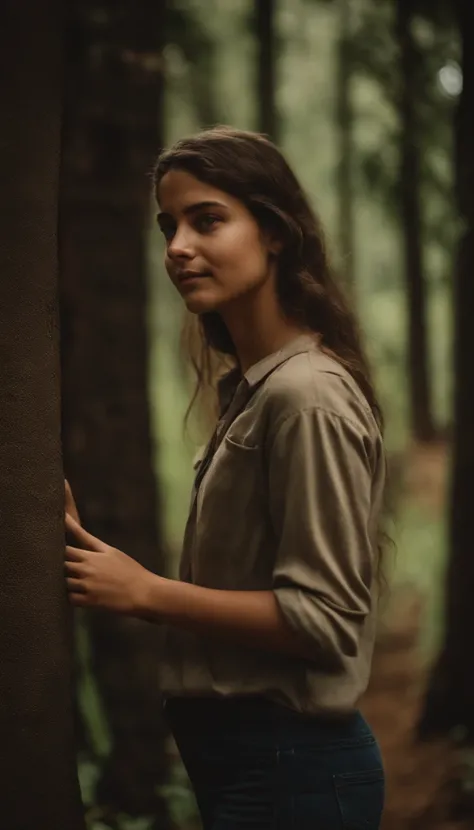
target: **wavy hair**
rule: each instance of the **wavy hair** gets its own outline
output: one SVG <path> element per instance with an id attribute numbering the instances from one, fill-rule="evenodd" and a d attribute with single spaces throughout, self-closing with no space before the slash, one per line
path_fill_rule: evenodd
<path id="1" fill-rule="evenodd" d="M 287 317 L 318 335 L 321 349 L 338 361 L 351 375 L 363 393 L 378 423 L 382 429 L 382 413 L 373 385 L 356 320 L 333 274 L 328 257 L 323 230 L 299 182 L 281 153 L 273 143 L 261 134 L 224 127 L 215 127 L 179 141 L 160 155 L 155 167 L 154 180 L 156 188 L 167 171 L 180 169 L 240 200 L 252 214 L 262 230 L 277 237 L 283 243 L 278 259 L 276 286 L 280 302 Z M 218 312 L 207 312 L 197 316 L 198 333 L 188 322 L 187 333 L 192 346 L 189 354 L 198 380 L 190 408 L 203 388 L 213 388 L 222 362 L 228 366 L 236 362 L 235 347 L 226 326 Z"/>
<path id="2" fill-rule="evenodd" d="M 322 350 L 341 364 L 352 377 L 364 395 L 379 427 L 383 432 L 383 417 L 364 350 L 356 318 L 335 278 L 328 256 L 323 229 L 294 173 L 277 147 L 262 134 L 219 126 L 180 140 L 158 157 L 154 172 L 154 182 L 157 189 L 165 173 L 174 170 L 182 170 L 240 200 L 248 209 L 262 230 L 279 239 L 282 244 L 278 257 L 276 283 L 279 300 L 287 318 L 314 332 Z M 237 365 L 237 355 L 229 331 L 218 312 L 207 312 L 197 316 L 197 328 L 188 322 L 185 330 L 188 340 L 188 352 L 196 374 L 196 385 L 187 416 L 200 393 L 214 392 L 220 369 Z M 380 526 L 379 533 L 379 553 L 391 539 Z M 381 568 L 382 555 L 379 559 L 379 575 L 385 583 Z"/>

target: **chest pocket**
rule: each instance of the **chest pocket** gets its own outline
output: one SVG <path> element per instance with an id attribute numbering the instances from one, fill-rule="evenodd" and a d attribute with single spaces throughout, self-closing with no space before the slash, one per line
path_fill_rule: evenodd
<path id="1" fill-rule="evenodd" d="M 261 464 L 261 453 L 259 448 L 237 443 L 227 435 L 217 449 L 201 481 L 197 495 L 197 522 L 198 554 L 197 569 L 200 575 L 206 582 L 217 580 L 220 587 L 235 587 L 252 583 L 260 567 L 258 563 L 264 533 L 264 511 L 262 503 L 263 494 Z"/>
<path id="2" fill-rule="evenodd" d="M 231 513 L 231 506 L 238 503 L 242 506 L 248 501 L 255 499 L 261 486 L 260 455 L 259 448 L 237 443 L 233 438 L 226 436 L 219 445 L 205 472 L 199 490 L 203 502 L 211 500 L 215 503 L 225 504 Z"/>

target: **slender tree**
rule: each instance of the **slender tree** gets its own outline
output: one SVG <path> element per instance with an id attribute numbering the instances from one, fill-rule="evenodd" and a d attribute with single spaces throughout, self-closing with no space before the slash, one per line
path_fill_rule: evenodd
<path id="1" fill-rule="evenodd" d="M 474 56 L 470 39 L 470 14 L 472 10 L 468 0 L 458 0 L 455 5 L 462 42 L 463 54 L 462 60 L 463 86 L 456 119 L 456 190 L 458 207 L 462 221 L 454 288 L 454 372 L 455 376 L 454 421 L 449 527 L 450 556 L 446 584 L 446 621 L 444 645 L 431 677 L 420 725 L 421 736 L 429 736 L 435 733 L 449 733 L 454 727 L 460 727 L 462 738 L 472 745 L 474 741 L 474 666 L 471 655 L 472 650 L 474 575 L 474 560 L 472 553 L 474 534 L 474 513 L 472 503 L 472 483 L 474 479 L 474 375 L 472 364 L 474 349 L 474 328 L 472 322 L 474 303 L 474 155 Z"/>
<path id="2" fill-rule="evenodd" d="M 339 249 L 341 257 L 341 271 L 348 295 L 355 300 L 355 249 L 354 187 L 353 174 L 354 161 L 353 130 L 354 118 L 352 102 L 352 79 L 353 75 L 352 54 L 353 22 L 353 8 L 351 0 L 338 0 L 339 22 L 338 20 L 339 33 L 337 45 L 337 66 L 335 123 L 338 142 L 337 189 L 339 223 Z"/>
<path id="3" fill-rule="evenodd" d="M 157 521 L 158 500 L 154 474 L 148 394 L 147 294 L 146 242 L 150 218 L 150 171 L 161 143 L 162 57 L 165 4 L 154 0 L 122 0 L 116 3 L 75 0 L 70 8 L 61 210 L 62 312 L 63 436 L 66 467 L 85 527 L 136 558 L 145 566 L 160 573 L 164 568 L 161 529 Z M 167 826 L 166 808 L 158 790 L 166 774 L 165 739 L 158 686 L 159 628 L 100 612 L 88 612 L 87 619 L 92 667 L 107 718 L 112 747 L 99 776 L 96 799 L 106 817 L 121 811 L 134 815 L 155 814 L 157 828 Z"/>
<path id="4" fill-rule="evenodd" d="M 51 0 L 4 0 L 0 8 L 1 204 L 0 239 L 0 635 L 0 824 L 8 830 L 81 830 L 84 826 L 76 771 L 72 703 L 71 620 L 67 605 L 64 578 L 64 488 L 60 441 L 60 390 L 58 316 L 57 215 L 61 114 L 62 33 L 60 4 Z"/>
<path id="5" fill-rule="evenodd" d="M 184 8 L 172 3 L 169 9 L 167 27 L 167 41 L 174 44 L 179 48 L 187 63 L 188 69 L 183 82 L 190 88 L 194 108 L 197 119 L 201 128 L 205 128 L 215 125 L 220 121 L 216 97 L 215 81 L 217 72 L 216 59 L 216 43 L 212 35 L 203 24 L 199 15 L 191 8 Z"/>
<path id="6" fill-rule="evenodd" d="M 421 206 L 421 166 L 419 134 L 416 115 L 417 105 L 416 91 L 418 87 L 417 80 L 420 76 L 420 65 L 421 57 L 412 33 L 413 17 L 413 0 L 397 0 L 396 34 L 399 46 L 400 68 L 400 95 L 399 102 L 400 124 L 400 215 L 403 238 L 404 256 L 404 267 L 406 278 L 408 321 L 408 343 L 409 375 L 412 429 L 414 437 L 422 441 L 430 441 L 436 436 L 432 412 L 430 385 L 430 371 L 428 353 L 426 285 L 425 281 L 423 224 Z"/>
<path id="7" fill-rule="evenodd" d="M 278 141 L 278 117 L 276 103 L 276 47 L 275 24 L 275 0 L 255 0 L 255 28 L 258 46 L 257 79 L 258 129 L 271 137 L 274 141 Z"/>
<path id="8" fill-rule="evenodd" d="M 442 91 L 439 82 L 439 70 L 457 57 L 457 40 L 447 2 L 433 4 L 427 0 L 372 1 L 361 5 L 362 12 L 353 41 L 353 68 L 356 73 L 366 75 L 379 84 L 385 100 L 392 107 L 398 124 L 395 130 L 389 125 L 376 149 L 358 150 L 356 164 L 366 186 L 385 206 L 389 215 L 399 223 L 406 292 L 407 320 L 407 371 L 412 434 L 420 440 L 432 440 L 437 432 L 432 405 L 428 323 L 428 274 L 425 253 L 428 244 L 448 259 L 454 244 L 456 219 L 452 201 L 452 184 L 449 165 L 451 154 L 452 99 Z M 414 36 L 416 22 L 421 22 L 429 36 L 422 39 Z"/>

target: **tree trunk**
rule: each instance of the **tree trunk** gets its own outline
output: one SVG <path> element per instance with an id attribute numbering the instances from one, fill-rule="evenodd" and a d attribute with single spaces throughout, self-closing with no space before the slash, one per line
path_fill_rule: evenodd
<path id="1" fill-rule="evenodd" d="M 57 199 L 60 150 L 62 43 L 60 6 L 52 0 L 3 0 L 0 15 L 0 72 L 2 213 L 0 224 L 0 375 L 0 722 L 1 752 L 0 779 L 0 825 L 7 830 L 79 830 L 84 828 L 75 759 L 71 646 L 71 619 L 66 597 L 64 574 L 64 489 L 60 441 L 59 339 L 58 334 Z"/>
<path id="2" fill-rule="evenodd" d="M 201 129 L 213 127 L 219 123 L 219 119 L 215 93 L 215 77 L 218 70 L 216 64 L 214 43 L 208 38 L 205 44 L 196 48 L 196 53 L 198 60 L 198 65 L 193 63 L 191 50 L 185 55 L 190 65 L 190 82 L 192 89 L 192 94 L 195 113 Z"/>
<path id="3" fill-rule="evenodd" d="M 276 104 L 276 74 L 275 69 L 276 63 L 275 12 L 275 0 L 255 0 L 256 32 L 258 47 L 257 85 L 258 105 L 258 129 L 269 136 L 273 141 L 278 141 L 278 118 Z"/>
<path id="4" fill-rule="evenodd" d="M 201 129 L 209 128 L 220 123 L 216 97 L 216 76 L 219 70 L 216 61 L 216 45 L 213 37 L 189 11 L 174 8 L 174 39 L 179 46 L 186 60 L 189 70 L 186 77 L 186 82 L 190 88 L 194 110 Z"/>
<path id="5" fill-rule="evenodd" d="M 474 744 L 474 664 L 472 658 L 472 635 L 474 624 L 473 604 L 474 590 L 474 558 L 472 552 L 474 536 L 474 513 L 472 499 L 472 488 L 474 480 L 474 373 L 472 359 L 474 352 L 474 328 L 473 323 L 474 291 L 474 57 L 470 36 L 470 3 L 466 0 L 458 0 L 457 9 L 463 46 L 463 88 L 456 118 L 456 187 L 458 204 L 463 227 L 455 276 L 454 305 L 454 369 L 455 375 L 454 424 L 450 505 L 450 553 L 446 589 L 446 629 L 444 647 L 431 678 L 420 726 L 420 735 L 425 736 L 435 733 L 446 733 L 454 727 L 462 727 L 469 744 Z"/>
<path id="6" fill-rule="evenodd" d="M 161 45 L 164 5 L 153 0 L 104 4 L 100 14 L 92 0 L 77 0 L 71 14 L 62 199 L 61 251 L 64 280 L 62 289 L 63 379 L 63 432 L 66 467 L 86 529 L 127 552 L 152 571 L 164 571 L 161 534 L 157 522 L 158 502 L 154 475 L 148 396 L 148 347 L 146 329 L 146 254 L 151 192 L 149 173 L 160 146 L 161 107 L 163 79 Z M 159 628 L 102 612 L 87 613 L 92 666 L 108 722 L 113 747 L 100 776 L 96 797 L 107 815 L 123 811 L 133 815 L 156 814 L 157 828 L 167 826 L 165 805 L 157 790 L 165 776 L 165 735 L 158 688 Z"/>
<path id="7" fill-rule="evenodd" d="M 338 141 L 337 186 L 339 222 L 339 247 L 342 264 L 341 271 L 347 295 L 351 300 L 355 302 L 355 264 L 354 257 L 355 237 L 353 167 L 353 113 L 351 93 L 352 62 L 351 58 L 352 40 L 352 19 L 351 0 L 339 0 L 339 40 L 337 50 L 336 118 L 336 129 Z"/>
<path id="8" fill-rule="evenodd" d="M 401 72 L 400 115 L 401 124 L 400 145 L 401 162 L 400 173 L 401 205 L 401 223 L 403 238 L 408 309 L 408 360 L 412 434 L 418 441 L 433 441 L 436 432 L 432 413 L 430 387 L 426 309 L 426 291 L 423 250 L 423 228 L 420 198 L 420 158 L 416 111 L 416 93 L 420 56 L 412 34 L 412 0 L 397 0 L 397 16 L 396 29 L 400 52 Z"/>

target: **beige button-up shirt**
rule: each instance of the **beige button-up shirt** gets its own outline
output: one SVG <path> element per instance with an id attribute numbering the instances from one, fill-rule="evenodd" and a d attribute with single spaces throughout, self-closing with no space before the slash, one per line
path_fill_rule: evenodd
<path id="1" fill-rule="evenodd" d="M 161 665 L 162 687 L 166 695 L 261 695 L 305 713 L 336 713 L 354 709 L 368 682 L 374 640 L 376 611 L 377 529 L 384 487 L 385 465 L 381 434 L 369 407 L 353 378 L 334 360 L 322 353 L 311 335 L 303 335 L 249 369 L 241 379 L 234 372 L 221 383 L 222 414 L 214 439 L 197 460 L 195 485 L 183 546 L 180 579 L 210 588 L 233 590 L 272 590 L 288 624 L 312 645 L 314 659 L 293 657 L 222 641 L 172 627 L 167 630 L 165 654 Z"/>

